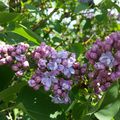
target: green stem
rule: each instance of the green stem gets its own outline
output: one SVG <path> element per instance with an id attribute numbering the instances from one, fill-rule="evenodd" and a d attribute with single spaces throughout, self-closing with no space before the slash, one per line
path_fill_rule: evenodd
<path id="1" fill-rule="evenodd" d="M 77 102 L 77 100 L 75 99 L 68 108 L 65 113 L 68 113 L 74 106 Z"/>

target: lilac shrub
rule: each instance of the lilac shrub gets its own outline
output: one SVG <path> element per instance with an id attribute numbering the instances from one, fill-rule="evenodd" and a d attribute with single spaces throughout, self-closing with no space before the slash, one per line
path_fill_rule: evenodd
<path id="1" fill-rule="evenodd" d="M 104 41 L 98 40 L 94 43 L 90 50 L 86 53 L 86 57 L 89 61 L 89 62 L 92 66 L 91 65 L 92 71 L 90 68 L 90 71 L 88 75 L 91 80 L 93 80 L 92 82 L 92 86 L 93 86 L 96 93 L 98 94 L 103 91 L 107 90 L 111 85 L 112 83 L 120 78 L 120 32 L 115 32 L 106 37 Z"/>
<path id="2" fill-rule="evenodd" d="M 15 71 L 16 76 L 20 77 L 21 76 L 23 75 L 25 70 L 29 67 L 29 62 L 28 62 L 26 57 L 26 53 L 29 47 L 29 46 L 28 44 L 20 43 L 18 45 L 14 45 L 2 44 L 0 46 L 0 65 L 10 65 L 13 71 Z"/>
<path id="3" fill-rule="evenodd" d="M 37 66 L 37 71 L 36 69 L 35 73 L 28 82 L 30 84 L 28 85 L 32 87 L 36 90 L 37 90 L 42 86 L 44 87 L 45 91 L 51 90 L 53 94 L 52 95 L 51 97 L 53 102 L 56 103 L 69 103 L 70 101 L 69 95 L 68 95 L 73 83 L 72 81 L 72 77 L 75 73 L 75 70 L 73 66 L 76 61 L 76 58 L 74 53 L 71 53 L 63 50 L 61 51 L 57 51 L 53 48 L 49 46 L 48 47 L 45 43 L 41 43 L 41 45 L 34 50 L 32 54 L 33 58 L 36 62 Z"/>

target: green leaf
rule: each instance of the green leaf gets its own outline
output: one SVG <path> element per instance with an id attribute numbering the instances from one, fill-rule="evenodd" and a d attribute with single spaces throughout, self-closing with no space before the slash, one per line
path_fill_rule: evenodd
<path id="1" fill-rule="evenodd" d="M 61 115 L 57 116 L 57 118 L 52 120 L 66 120 L 65 114 L 64 113 Z"/>
<path id="2" fill-rule="evenodd" d="M 63 41 L 64 40 L 59 37 L 53 37 L 52 40 L 52 45 L 53 47 L 57 45 L 60 45 Z"/>
<path id="3" fill-rule="evenodd" d="M 99 102 L 97 107 L 98 107 L 99 110 L 95 113 L 93 114 L 100 120 L 110 120 L 116 115 L 120 108 L 120 104 L 119 89 L 119 83 L 117 82 L 115 82 L 108 90 L 103 97 Z"/>
<path id="4" fill-rule="evenodd" d="M 96 15 L 96 17 L 95 17 L 98 23 L 99 21 L 100 25 L 102 22 L 102 24 L 106 24 L 108 21 L 108 17 L 106 13 L 104 13 L 100 15 Z"/>
<path id="5" fill-rule="evenodd" d="M 54 30 L 58 32 L 59 33 L 61 33 L 62 29 L 62 27 L 59 20 L 57 20 L 53 23 L 54 26 Z"/>
<path id="6" fill-rule="evenodd" d="M 0 11 L 4 11 L 7 7 L 1 0 L 0 3 Z"/>
<path id="7" fill-rule="evenodd" d="M 87 116 L 88 110 L 88 104 L 82 104 L 78 103 L 74 105 L 72 112 L 73 116 L 75 120 L 82 120 L 86 117 L 89 117 Z"/>
<path id="8" fill-rule="evenodd" d="M 103 109 L 95 113 L 95 116 L 100 120 L 110 120 L 116 115 L 120 108 L 120 100 L 119 99 L 114 102 L 108 105 Z"/>
<path id="9" fill-rule="evenodd" d="M 6 32 L 5 37 L 4 37 L 6 41 L 4 42 L 7 42 L 9 44 L 16 44 L 21 42 L 25 42 L 28 41 L 27 43 L 31 44 L 29 43 L 31 42 L 26 39 L 26 38 L 20 35 L 13 32 Z"/>
<path id="10" fill-rule="evenodd" d="M 0 91 L 6 88 L 10 85 L 12 78 L 14 75 L 14 73 L 9 66 L 3 65 L 4 66 L 0 66 Z"/>
<path id="11" fill-rule="evenodd" d="M 119 83 L 117 82 L 115 82 L 108 90 L 105 94 L 104 98 L 103 98 L 100 108 L 101 109 L 107 105 L 112 103 L 113 102 L 118 98 L 119 92 Z"/>
<path id="12" fill-rule="evenodd" d="M 54 37 L 52 38 L 53 42 L 62 42 L 62 39 L 58 37 Z"/>
<path id="13" fill-rule="evenodd" d="M 6 115 L 4 113 L 0 113 L 0 120 L 7 120 Z"/>
<path id="14" fill-rule="evenodd" d="M 21 27 L 16 28 L 14 31 L 11 31 L 22 36 L 28 40 L 29 41 L 34 43 L 35 44 L 39 45 L 39 44 L 42 40 L 41 41 L 40 37 L 38 37 L 35 33 L 28 29 L 24 27 L 25 28 Z"/>
<path id="15" fill-rule="evenodd" d="M 76 8 L 74 12 L 77 13 L 78 13 L 83 10 L 87 9 L 89 7 L 88 4 L 84 3 L 79 3 Z"/>
<path id="16" fill-rule="evenodd" d="M 14 94 L 18 93 L 22 87 L 26 85 L 26 82 L 24 81 L 20 82 L 19 82 L 12 86 L 8 87 L 8 88 L 3 90 L 3 91 L 0 92 L 0 100 L 5 100 L 10 98 L 10 96 L 12 96 Z"/>
<path id="17" fill-rule="evenodd" d="M 54 114 L 57 110 L 58 111 L 60 112 L 61 110 L 59 106 L 51 102 L 51 101 L 50 97 L 46 94 L 40 91 L 34 91 L 33 89 L 26 86 L 26 87 L 23 88 L 20 93 L 18 97 L 18 102 L 21 102 L 24 106 L 27 111 L 28 114 L 35 120 L 50 120 L 50 114 Z"/>
<path id="18" fill-rule="evenodd" d="M 86 22 L 83 27 L 83 30 L 90 29 L 92 28 L 91 20 L 89 19 L 87 19 Z"/>
<path id="19" fill-rule="evenodd" d="M 4 12 L 0 12 L 0 23 L 8 23 L 12 21 L 15 21 L 21 18 L 23 16 L 21 14 L 17 13 L 12 13 Z"/>
<path id="20" fill-rule="evenodd" d="M 81 53 L 82 54 L 84 51 L 84 45 L 83 47 L 82 43 L 73 43 L 75 44 L 71 44 L 69 47 L 69 51 L 75 53 L 76 53 L 77 57 L 79 57 Z"/>
<path id="21" fill-rule="evenodd" d="M 116 114 L 114 118 L 115 120 L 119 120 L 120 118 L 120 108 L 117 114 Z"/>

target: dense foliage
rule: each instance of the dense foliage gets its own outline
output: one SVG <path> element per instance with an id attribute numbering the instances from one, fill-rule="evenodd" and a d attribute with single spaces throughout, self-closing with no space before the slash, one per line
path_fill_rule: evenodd
<path id="1" fill-rule="evenodd" d="M 120 0 L 51 0 L 1 0 L 0 3 L 0 120 L 120 120 L 120 81 L 119 83 L 120 75 Z"/>

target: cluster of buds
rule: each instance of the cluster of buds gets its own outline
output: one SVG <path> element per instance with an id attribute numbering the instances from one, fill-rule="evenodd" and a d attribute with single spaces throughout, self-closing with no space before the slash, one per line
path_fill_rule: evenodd
<path id="1" fill-rule="evenodd" d="M 90 64 L 92 64 L 92 71 L 88 74 L 89 78 L 93 80 L 92 84 L 96 93 L 98 94 L 102 91 L 104 91 L 111 86 L 112 83 L 120 78 L 120 32 L 115 32 L 106 37 L 104 41 L 98 40 L 94 43 L 92 47 L 86 54 L 86 58 L 88 59 Z"/>
<path id="2" fill-rule="evenodd" d="M 75 62 L 73 66 L 74 70 L 75 70 L 75 74 L 74 77 L 75 81 L 74 81 L 77 85 L 78 82 L 82 84 L 83 82 L 84 84 L 84 77 L 87 72 L 87 64 L 83 64 L 82 67 L 79 62 Z"/>
<path id="3" fill-rule="evenodd" d="M 120 78 L 120 32 L 115 32 L 106 37 L 104 41 L 102 41 L 98 39 L 93 45 L 90 50 L 87 51 L 86 56 L 86 57 L 91 65 L 88 72 L 87 65 L 85 64 L 81 66 L 77 61 L 76 63 L 76 58 L 75 54 L 64 50 L 60 51 L 57 51 L 53 48 L 43 43 L 34 50 L 31 55 L 37 66 L 37 69 L 28 82 L 29 86 L 36 90 L 37 90 L 41 87 L 44 87 L 45 91 L 49 91 L 49 89 L 52 93 L 51 97 L 53 102 L 56 103 L 68 103 L 70 102 L 69 93 L 73 85 L 79 82 L 84 83 L 84 78 L 86 73 L 88 73 L 88 76 L 92 81 L 92 86 L 97 94 L 98 94 L 110 87 L 112 83 Z M 0 65 L 10 65 L 13 71 L 15 71 L 16 76 L 22 76 L 27 68 L 29 67 L 29 62 L 28 62 L 26 57 L 26 53 L 28 50 L 29 46 L 28 44 L 20 43 L 17 45 L 8 45 L 4 43 L 0 45 Z"/>
<path id="4" fill-rule="evenodd" d="M 41 45 L 34 50 L 32 54 L 33 58 L 36 62 L 37 66 L 37 71 L 36 69 L 35 73 L 28 82 L 30 84 L 28 85 L 32 87 L 36 90 L 37 90 L 41 87 L 39 86 L 43 86 L 46 91 L 51 90 L 53 94 L 52 95 L 52 101 L 55 103 L 66 103 L 70 102 L 69 93 L 70 89 L 71 91 L 72 81 L 71 79 L 74 74 L 75 74 L 75 69 L 74 71 L 73 65 L 75 62 L 76 61 L 75 54 L 67 52 L 68 51 L 57 51 L 51 47 L 46 45 L 45 43 L 41 43 Z"/>
<path id="5" fill-rule="evenodd" d="M 17 45 L 8 45 L 4 43 L 3 42 L 0 46 L 0 65 L 10 65 L 13 71 L 15 71 L 16 76 L 20 77 L 21 76 L 22 76 L 27 67 L 28 68 L 29 66 L 29 62 L 27 60 L 26 55 L 25 55 L 29 47 L 29 46 L 28 44 L 20 43 Z"/>
<path id="6" fill-rule="evenodd" d="M 69 95 L 69 91 L 71 90 L 71 87 L 73 83 L 71 80 L 66 80 L 62 78 L 58 80 L 58 82 L 53 84 L 53 88 L 52 89 L 54 96 L 52 96 L 52 101 L 55 103 L 66 103 L 70 102 L 70 99 L 68 95 Z"/>

